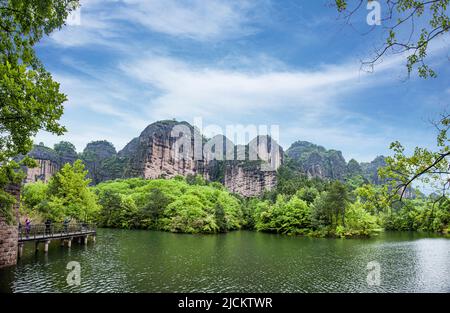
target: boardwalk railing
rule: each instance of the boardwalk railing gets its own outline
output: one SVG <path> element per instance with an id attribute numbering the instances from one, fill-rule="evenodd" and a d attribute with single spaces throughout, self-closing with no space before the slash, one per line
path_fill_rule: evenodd
<path id="1" fill-rule="evenodd" d="M 96 229 L 95 225 L 91 224 L 81 223 L 75 224 L 66 224 L 68 225 L 60 224 L 42 224 L 30 225 L 28 228 L 24 225 L 19 226 L 18 237 L 19 241 L 27 241 L 46 240 L 62 238 L 82 236 L 96 233 Z"/>

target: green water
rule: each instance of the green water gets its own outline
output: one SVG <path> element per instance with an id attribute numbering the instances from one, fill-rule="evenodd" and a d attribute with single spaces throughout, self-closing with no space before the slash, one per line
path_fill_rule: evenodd
<path id="1" fill-rule="evenodd" d="M 99 229 L 96 243 L 90 243 L 86 246 L 73 244 L 71 249 L 60 247 L 57 242 L 52 243 L 47 256 L 42 250 L 35 254 L 33 244 L 25 245 L 24 256 L 16 267 L 0 270 L 0 292 L 7 292 L 450 292 L 450 239 L 407 233 L 386 233 L 374 239 L 357 240 L 319 239 L 283 236 L 243 231 L 219 235 L 188 235 L 149 231 L 135 231 Z M 69 261 L 78 261 L 81 267 L 81 286 L 68 286 L 66 279 L 70 271 L 66 267 Z M 380 286 L 369 286 L 367 282 L 367 263 L 376 260 L 380 265 Z"/>

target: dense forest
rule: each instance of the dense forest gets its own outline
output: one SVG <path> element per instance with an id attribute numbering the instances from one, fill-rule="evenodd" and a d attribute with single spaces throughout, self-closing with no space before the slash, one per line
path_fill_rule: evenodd
<path id="1" fill-rule="evenodd" d="M 217 182 L 209 182 L 198 176 L 176 177 L 172 179 L 158 179 L 148 180 L 137 178 L 111 180 L 92 186 L 83 162 L 78 160 L 72 165 L 68 163 L 46 184 L 41 181 L 24 185 L 22 196 L 22 215 L 30 216 L 36 221 L 49 218 L 55 222 L 61 222 L 67 217 L 82 221 L 94 222 L 103 227 L 134 229 L 147 229 L 187 233 L 218 233 L 241 229 L 292 235 L 305 235 L 319 237 L 363 237 L 372 236 L 383 230 L 418 231 L 448 233 L 450 223 L 449 200 L 417 193 L 416 197 L 390 202 L 388 185 L 374 185 L 357 176 L 349 176 L 342 180 L 325 180 L 318 178 L 311 179 L 289 168 L 289 163 L 278 169 L 278 186 L 260 197 L 245 198 L 227 191 L 223 185 Z"/>

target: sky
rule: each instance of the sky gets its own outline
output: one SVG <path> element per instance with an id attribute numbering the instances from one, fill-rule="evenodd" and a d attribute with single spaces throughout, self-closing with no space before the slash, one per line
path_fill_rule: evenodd
<path id="1" fill-rule="evenodd" d="M 414 74 L 408 78 L 403 55 L 389 55 L 381 59 L 370 73 L 361 68 L 361 61 L 373 57 L 374 49 L 381 46 L 386 32 L 385 25 L 369 26 L 366 21 L 367 10 L 363 7 L 348 23 L 330 4 L 330 0 L 300 1 L 243 0 L 239 1 L 199 0 L 180 1 L 170 0 L 81 0 L 81 7 L 65 27 L 42 40 L 37 47 L 38 55 L 68 98 L 61 122 L 69 131 L 60 137 L 44 132 L 39 132 L 34 141 L 50 146 L 62 140 L 71 141 L 80 153 L 88 143 L 95 140 L 109 140 L 119 151 L 148 125 L 158 120 L 173 119 L 192 123 L 201 117 L 203 126 L 216 125 L 225 131 L 226 125 L 268 125 L 279 125 L 279 143 L 285 149 L 298 140 L 313 142 L 329 149 L 341 150 L 346 160 L 370 161 L 379 155 L 388 155 L 390 143 L 398 140 L 411 150 L 416 146 L 431 147 L 435 145 L 435 131 L 430 122 L 449 106 L 450 90 L 450 36 L 438 38 L 430 45 L 427 61 L 438 74 L 438 78 L 425 80 Z"/>

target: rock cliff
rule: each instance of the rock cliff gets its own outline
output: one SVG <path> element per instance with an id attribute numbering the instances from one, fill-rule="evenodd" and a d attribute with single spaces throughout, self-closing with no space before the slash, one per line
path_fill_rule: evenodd
<path id="1" fill-rule="evenodd" d="M 284 152 L 278 144 L 268 136 L 258 136 L 251 141 L 245 146 L 236 146 L 234 150 L 235 160 L 225 162 L 224 173 L 224 185 L 232 192 L 237 193 L 246 197 L 251 197 L 260 195 L 267 191 L 273 190 L 277 183 L 277 169 L 282 165 Z"/>
<path id="2" fill-rule="evenodd" d="M 142 177 L 150 179 L 161 178 L 171 178 L 180 175 L 184 176 L 191 175 L 201 175 L 207 178 L 207 174 L 205 171 L 204 161 L 200 160 L 201 156 L 201 150 L 199 159 L 194 158 L 195 149 L 194 142 L 194 134 L 199 135 L 191 125 L 186 122 L 166 121 L 161 121 L 149 125 L 140 135 L 137 139 L 133 139 L 118 155 L 128 160 L 125 172 L 125 177 Z M 200 150 L 202 147 L 202 141 L 200 136 Z"/>
<path id="3" fill-rule="evenodd" d="M 374 161 L 366 163 L 359 163 L 353 159 L 347 163 L 340 151 L 334 150 L 328 150 L 321 146 L 316 145 L 312 143 L 304 141 L 296 141 L 286 152 L 286 154 L 295 169 L 306 174 L 310 177 L 318 177 L 322 179 L 333 179 L 342 180 L 349 177 L 360 176 L 369 182 L 375 184 L 381 184 L 382 182 L 378 175 L 378 169 L 386 165 L 384 156 L 378 156 Z"/>
<path id="4" fill-rule="evenodd" d="M 77 159 L 83 160 L 94 185 L 103 181 L 120 178 L 141 177 L 149 179 L 162 178 L 171 178 L 179 175 L 184 176 L 199 175 L 207 180 L 221 182 L 231 191 L 247 197 L 257 196 L 275 187 L 277 183 L 277 168 L 286 161 L 294 172 L 303 173 L 310 177 L 344 180 L 349 177 L 361 176 L 369 182 L 377 184 L 382 183 L 377 174 L 378 168 L 385 165 L 384 157 L 380 156 L 370 163 L 360 163 L 352 159 L 347 163 L 340 151 L 332 150 L 304 141 L 297 141 L 284 153 L 281 147 L 268 136 L 258 136 L 246 145 L 236 145 L 225 136 L 219 135 L 209 139 L 205 138 L 190 123 L 168 120 L 151 123 L 140 135 L 132 140 L 118 153 L 112 144 L 106 141 L 95 141 L 88 144 L 82 153 L 77 154 L 73 145 L 63 141 L 51 149 L 38 144 L 29 155 L 37 160 L 40 165 L 36 168 L 27 170 L 27 183 L 39 180 L 47 181 L 66 163 L 72 163 Z"/>
<path id="5" fill-rule="evenodd" d="M 61 166 L 60 157 L 54 150 L 44 146 L 43 144 L 39 144 L 41 145 L 36 145 L 28 155 L 32 158 L 36 160 L 38 166 L 34 168 L 29 168 L 25 169 L 26 173 L 25 183 L 35 182 L 39 180 L 46 182 L 59 170 Z"/>
<path id="6" fill-rule="evenodd" d="M 86 168 L 89 172 L 89 177 L 92 181 L 93 184 L 97 184 L 103 181 L 109 180 L 121 177 L 123 172 L 121 168 L 117 169 L 115 165 L 117 153 L 115 148 L 112 143 L 104 140 L 100 141 L 94 141 L 87 144 L 87 145 L 79 157 L 85 164 Z"/>
<path id="7" fill-rule="evenodd" d="M 230 191 L 238 193 L 244 196 L 256 196 L 261 194 L 266 190 L 272 189 L 276 184 L 276 170 L 282 161 L 282 151 L 278 144 L 272 149 L 271 139 L 257 137 L 241 150 L 224 136 L 216 136 L 210 139 L 203 138 L 193 126 L 186 122 L 166 121 L 160 121 L 150 125 L 143 131 L 139 137 L 134 139 L 118 154 L 120 158 L 128 160 L 125 171 L 125 177 L 164 178 L 169 178 L 177 176 L 199 175 L 208 180 L 221 181 Z M 278 158 L 271 156 L 276 151 L 281 151 Z M 263 142 L 268 142 L 265 146 L 257 146 Z M 243 157 L 237 156 L 243 150 Z"/>
<path id="8" fill-rule="evenodd" d="M 286 151 L 286 155 L 293 160 L 297 168 L 306 174 L 310 177 L 318 177 L 323 179 L 327 178 L 332 179 L 343 179 L 346 173 L 347 164 L 340 151 L 332 150 L 327 150 L 323 147 L 304 141 L 297 141 L 291 145 L 291 147 Z"/>

